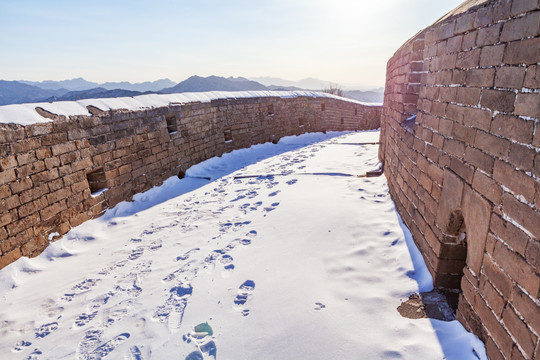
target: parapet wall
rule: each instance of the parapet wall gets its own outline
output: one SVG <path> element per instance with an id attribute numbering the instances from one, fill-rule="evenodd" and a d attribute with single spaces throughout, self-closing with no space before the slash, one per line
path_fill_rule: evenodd
<path id="1" fill-rule="evenodd" d="M 388 62 L 386 87 L 382 119 L 380 155 L 389 184 L 390 192 L 403 219 L 413 234 L 437 286 L 461 290 L 457 318 L 485 342 L 489 359 L 540 359 L 540 71 L 540 3 L 536 0 L 470 0 L 404 44 Z"/>
<path id="2" fill-rule="evenodd" d="M 0 269 L 22 256 L 36 256 L 53 240 L 66 233 L 70 228 L 96 217 L 122 200 L 129 200 L 136 193 L 144 191 L 204 160 L 236 149 L 279 139 L 284 136 L 326 130 L 353 130 L 374 129 L 380 127 L 381 108 L 322 94 L 302 95 L 287 93 L 270 93 L 255 97 L 251 94 L 233 93 L 223 97 L 203 94 L 175 95 L 187 101 L 141 110 L 109 109 L 105 100 L 88 100 L 66 103 L 16 105 L 0 109 Z M 56 113 L 83 112 L 87 115 L 62 116 L 53 114 L 54 109 L 68 109 Z M 137 98 L 126 98 L 122 104 L 133 104 Z M 209 101 L 189 102 L 197 96 Z M 108 103 L 118 103 L 121 99 L 110 99 Z M 155 95 L 155 100 L 161 100 L 160 95 Z"/>

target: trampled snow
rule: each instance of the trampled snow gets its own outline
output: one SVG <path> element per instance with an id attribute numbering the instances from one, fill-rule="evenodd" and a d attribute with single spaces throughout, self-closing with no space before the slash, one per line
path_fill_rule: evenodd
<path id="1" fill-rule="evenodd" d="M 171 94 L 150 94 L 127 97 L 92 99 L 86 99 L 74 101 L 67 101 L 19 104 L 0 106 L 0 123 L 13 123 L 25 126 L 41 122 L 50 122 L 51 120 L 42 116 L 34 110 L 38 107 L 50 113 L 67 117 L 81 115 L 91 116 L 86 106 L 92 106 L 104 111 L 123 109 L 135 111 L 167 106 L 174 104 L 185 104 L 195 102 L 207 103 L 219 99 L 234 99 L 260 97 L 269 97 L 292 98 L 303 96 L 312 97 L 321 97 L 337 99 L 366 106 L 380 106 L 380 104 L 362 102 L 322 92 L 308 91 L 210 91 L 208 92 L 191 92 Z"/>
<path id="2" fill-rule="evenodd" d="M 22 258 L 0 271 L 0 352 L 2 359 L 274 359 L 486 359 L 483 344 L 456 321 L 448 322 L 426 319 L 403 319 L 395 308 L 413 292 L 430 290 L 432 280 L 407 228 L 402 224 L 388 192 L 385 177 L 356 177 L 377 167 L 377 145 L 360 145 L 378 140 L 379 132 L 373 132 L 313 134 L 284 138 L 277 144 L 262 144 L 214 158 L 188 169 L 185 179 L 170 178 L 162 185 L 134 197 L 134 202 L 122 202 L 101 217 L 76 227 L 34 259 Z"/>

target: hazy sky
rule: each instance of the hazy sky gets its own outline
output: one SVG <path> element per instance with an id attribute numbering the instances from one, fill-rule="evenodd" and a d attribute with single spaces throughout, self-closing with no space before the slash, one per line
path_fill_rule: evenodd
<path id="1" fill-rule="evenodd" d="M 191 0 L 96 0 L 88 1 L 66 0 L 0 0 L 0 80 L 59 80 L 79 77 L 98 82 L 126 80 L 136 82 L 166 78 L 179 82 L 192 75 L 245 76 L 271 76 L 294 80 L 313 77 L 338 83 L 371 86 L 384 85 L 386 62 L 402 43 L 458 5 L 462 0 Z"/>

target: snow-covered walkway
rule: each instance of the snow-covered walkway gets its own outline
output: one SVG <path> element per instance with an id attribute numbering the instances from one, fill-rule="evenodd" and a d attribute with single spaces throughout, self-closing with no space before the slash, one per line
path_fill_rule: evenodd
<path id="1" fill-rule="evenodd" d="M 170 178 L 163 186 L 135 196 L 134 202 L 123 202 L 102 217 L 78 226 L 35 259 L 21 259 L 0 271 L 0 358 L 5 359 L 227 359 L 465 359 L 485 358 L 483 344 L 456 322 L 402 318 L 395 308 L 412 293 L 431 289 L 431 279 L 405 227 L 401 223 L 388 193 L 384 176 L 373 178 L 355 177 L 377 167 L 377 145 L 358 145 L 378 141 L 378 131 L 355 133 L 310 134 L 282 139 L 279 144 L 262 144 L 206 161 L 190 169 L 185 179 Z"/>

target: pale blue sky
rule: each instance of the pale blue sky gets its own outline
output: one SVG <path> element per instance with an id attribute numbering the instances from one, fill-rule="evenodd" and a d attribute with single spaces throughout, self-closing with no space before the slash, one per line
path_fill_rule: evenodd
<path id="1" fill-rule="evenodd" d="M 67 0 L 0 0 L 0 80 L 59 80 L 79 77 L 98 82 L 127 80 L 132 82 L 149 81 L 167 77 L 178 82 L 192 75 L 245 76 L 271 76 L 294 80 L 312 77 L 344 84 L 374 86 L 383 85 L 387 60 L 403 42 L 461 3 L 461 0 L 222 0 L 97 0 L 89 1 Z"/>

